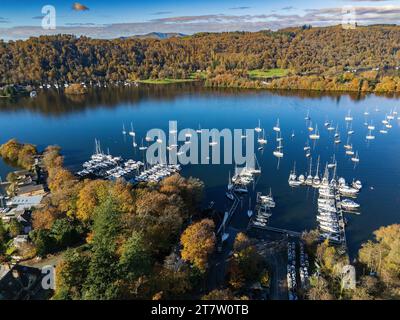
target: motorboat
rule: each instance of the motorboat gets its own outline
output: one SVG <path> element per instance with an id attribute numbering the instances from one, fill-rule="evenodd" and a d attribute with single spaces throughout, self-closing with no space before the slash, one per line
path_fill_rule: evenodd
<path id="1" fill-rule="evenodd" d="M 341 207 L 345 208 L 343 209 L 353 210 L 359 208 L 360 206 L 359 204 L 349 199 L 342 199 L 342 201 L 340 203 Z"/>

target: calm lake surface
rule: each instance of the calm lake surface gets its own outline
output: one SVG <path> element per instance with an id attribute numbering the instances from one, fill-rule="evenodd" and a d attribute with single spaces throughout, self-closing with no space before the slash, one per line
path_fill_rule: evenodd
<path id="1" fill-rule="evenodd" d="M 314 175 L 317 156 L 321 157 L 321 167 L 335 155 L 338 162 L 338 175 L 351 182 L 353 178 L 361 179 L 364 187 L 356 201 L 361 204 L 361 215 L 347 214 L 348 223 L 346 231 L 350 253 L 354 254 L 362 242 L 370 238 L 374 230 L 381 226 L 400 222 L 400 122 L 396 117 L 392 122 L 393 128 L 385 135 L 378 133 L 385 115 L 397 106 L 400 114 L 399 98 L 372 95 L 357 97 L 346 94 L 323 95 L 312 93 L 250 91 L 205 89 L 196 84 L 182 84 L 161 86 L 141 86 L 137 88 L 111 88 L 91 91 L 88 95 L 69 98 L 54 91 L 41 92 L 36 99 L 22 98 L 15 101 L 0 101 L 0 144 L 14 137 L 21 141 L 36 144 L 41 151 L 46 145 L 56 144 L 62 147 L 66 165 L 72 170 L 79 170 L 82 164 L 94 151 L 94 138 L 100 139 L 103 149 L 109 148 L 111 154 L 141 160 L 140 151 L 133 149 L 130 137 L 124 137 L 121 133 L 123 122 L 128 130 L 132 120 L 139 144 L 150 128 L 160 128 L 168 132 L 168 120 L 178 121 L 178 129 L 189 128 L 240 128 L 255 128 L 260 118 L 268 143 L 262 153 L 256 152 L 262 171 L 254 191 L 267 192 L 271 186 L 277 204 L 270 222 L 272 226 L 300 231 L 316 227 L 316 190 L 303 187 L 292 189 L 288 186 L 288 175 L 296 160 L 297 174 L 308 171 L 309 162 L 303 149 L 309 134 L 304 118 L 309 110 L 313 124 L 317 123 L 322 137 L 312 146 L 313 168 Z M 234 172 L 234 165 L 188 165 L 183 168 L 182 175 L 199 177 L 206 185 L 205 201 L 214 200 L 218 209 L 224 210 L 230 206 L 225 194 L 229 171 Z M 360 163 L 356 167 L 345 153 L 343 145 L 346 141 L 347 131 L 344 118 L 350 109 L 354 118 L 353 125 L 355 133 L 351 140 L 360 157 Z M 277 145 L 272 129 L 278 117 L 280 119 L 285 157 L 279 161 L 271 154 Z M 336 146 L 333 141 L 334 132 L 328 132 L 324 126 L 326 120 L 333 121 L 334 126 L 339 125 L 342 143 Z M 366 109 L 371 113 L 367 120 L 374 122 L 376 139 L 367 143 L 365 137 L 368 131 L 364 123 Z M 12 168 L 0 161 L 0 175 L 4 178 Z M 247 199 L 242 208 L 237 211 L 237 215 L 245 215 L 248 206 Z M 293 131 L 296 137 L 290 138 Z"/>

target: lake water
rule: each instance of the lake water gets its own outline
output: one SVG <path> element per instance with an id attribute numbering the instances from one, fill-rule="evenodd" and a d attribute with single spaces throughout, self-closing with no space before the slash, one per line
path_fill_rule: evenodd
<path id="1" fill-rule="evenodd" d="M 21 141 L 36 144 L 40 150 L 51 143 L 62 147 L 66 165 L 72 170 L 78 170 L 94 151 L 94 138 L 100 139 L 103 149 L 108 148 L 113 155 L 120 155 L 126 158 L 141 158 L 139 152 L 133 150 L 131 140 L 121 134 L 122 122 L 129 130 L 129 123 L 133 121 L 138 144 L 150 128 L 160 128 L 168 132 L 168 120 L 178 121 L 178 129 L 189 128 L 197 129 L 200 124 L 202 128 L 255 128 L 259 118 L 269 141 L 262 153 L 256 152 L 262 171 L 254 191 L 267 192 L 271 186 L 277 204 L 270 222 L 272 226 L 300 231 L 316 227 L 316 190 L 305 188 L 291 189 L 286 181 L 295 161 L 298 173 L 305 173 L 309 165 L 303 149 L 309 134 L 304 118 L 309 109 L 313 124 L 318 123 L 322 138 L 312 146 L 313 171 L 317 157 L 321 157 L 322 167 L 335 154 L 338 161 L 338 174 L 350 181 L 354 178 L 360 179 L 364 187 L 357 200 L 362 206 L 361 215 L 347 215 L 349 222 L 346 230 L 350 252 L 354 254 L 362 242 L 370 238 L 373 230 L 381 226 L 400 222 L 400 128 L 397 118 L 391 122 L 393 126 L 387 135 L 380 134 L 381 120 L 396 106 L 400 107 L 398 98 L 372 95 L 361 97 L 344 94 L 323 95 L 310 93 L 226 90 L 206 89 L 194 83 L 162 86 L 140 86 L 136 88 L 114 88 L 91 91 L 88 95 L 69 98 L 52 91 L 39 93 L 37 99 L 23 98 L 13 102 L 0 100 L 0 143 L 14 137 Z M 183 176 L 194 176 L 204 180 L 206 187 L 205 201 L 215 200 L 217 209 L 224 210 L 230 205 L 225 195 L 229 171 L 233 172 L 234 165 L 187 165 L 182 170 Z M 351 140 L 361 159 L 356 168 L 345 153 L 343 145 L 346 141 L 346 126 L 344 118 L 349 110 L 354 118 L 353 125 L 355 132 Z M 280 121 L 285 155 L 278 164 L 272 153 L 277 144 L 272 129 L 278 117 Z M 340 126 L 342 144 L 336 146 L 333 141 L 333 132 L 328 132 L 323 124 L 327 119 Z M 368 109 L 370 113 L 369 120 L 374 122 L 376 139 L 368 144 L 365 138 L 367 131 L 364 113 Z M 0 174 L 3 178 L 12 169 L 0 161 Z M 248 207 L 246 202 L 236 213 L 243 216 Z M 294 130 L 295 138 L 290 138 Z"/>

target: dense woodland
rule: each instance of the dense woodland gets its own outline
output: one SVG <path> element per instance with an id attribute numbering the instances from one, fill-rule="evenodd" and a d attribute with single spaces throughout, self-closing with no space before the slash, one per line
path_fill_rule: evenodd
<path id="1" fill-rule="evenodd" d="M 147 79 L 182 79 L 199 76 L 208 80 L 206 84 L 213 86 L 263 87 L 262 81 L 251 80 L 248 75 L 248 70 L 279 68 L 290 70 L 288 76 L 273 80 L 269 87 L 273 88 L 364 91 L 400 91 L 400 81 L 396 72 L 390 74 L 387 79 L 383 79 L 384 70 L 393 70 L 399 65 L 400 27 L 394 26 L 379 26 L 359 27 L 354 30 L 345 30 L 339 26 L 321 28 L 294 28 L 276 31 L 213 33 L 203 33 L 184 37 L 159 40 L 130 38 L 107 40 L 92 39 L 84 37 L 78 38 L 70 35 L 44 36 L 21 41 L 0 42 L 0 84 L 33 84 L 55 82 L 109 81 Z M 357 69 L 357 73 L 343 77 L 344 71 Z M 367 72 L 379 67 L 381 71 L 375 73 Z M 384 80 L 384 85 L 377 85 Z"/>

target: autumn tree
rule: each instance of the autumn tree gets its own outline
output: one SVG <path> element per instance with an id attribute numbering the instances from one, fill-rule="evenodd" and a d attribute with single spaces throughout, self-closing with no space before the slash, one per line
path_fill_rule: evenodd
<path id="1" fill-rule="evenodd" d="M 215 289 L 202 297 L 201 299 L 204 300 L 235 300 L 235 296 L 234 295 L 230 289 Z"/>
<path id="2" fill-rule="evenodd" d="M 370 270 L 376 272 L 381 280 L 389 287 L 395 288 L 400 286 L 400 224 L 395 224 L 380 228 L 374 232 L 375 240 L 364 243 L 359 251 L 359 260 Z"/>
<path id="3" fill-rule="evenodd" d="M 314 276 L 310 277 L 310 287 L 307 292 L 307 299 L 312 300 L 335 300 L 334 296 L 330 293 L 328 282 L 323 277 L 317 276 Z"/>
<path id="4" fill-rule="evenodd" d="M 239 289 L 243 287 L 247 282 L 260 280 L 264 264 L 262 258 L 248 237 L 243 233 L 241 232 L 237 234 L 235 239 L 234 244 L 233 256 L 230 262 L 229 271 L 229 282 L 231 286 L 235 289 Z"/>
<path id="5" fill-rule="evenodd" d="M 63 216 L 56 207 L 46 206 L 45 208 L 34 210 L 32 214 L 32 223 L 33 229 L 51 229 L 52 226 L 55 220 Z"/>
<path id="6" fill-rule="evenodd" d="M 207 268 L 208 259 L 210 255 L 214 252 L 216 241 L 216 237 L 214 231 L 215 226 L 213 221 L 209 219 L 204 219 L 200 221 L 188 226 L 181 236 L 181 243 L 183 247 L 181 254 L 183 259 L 190 262 L 203 272 L 205 272 Z"/>

